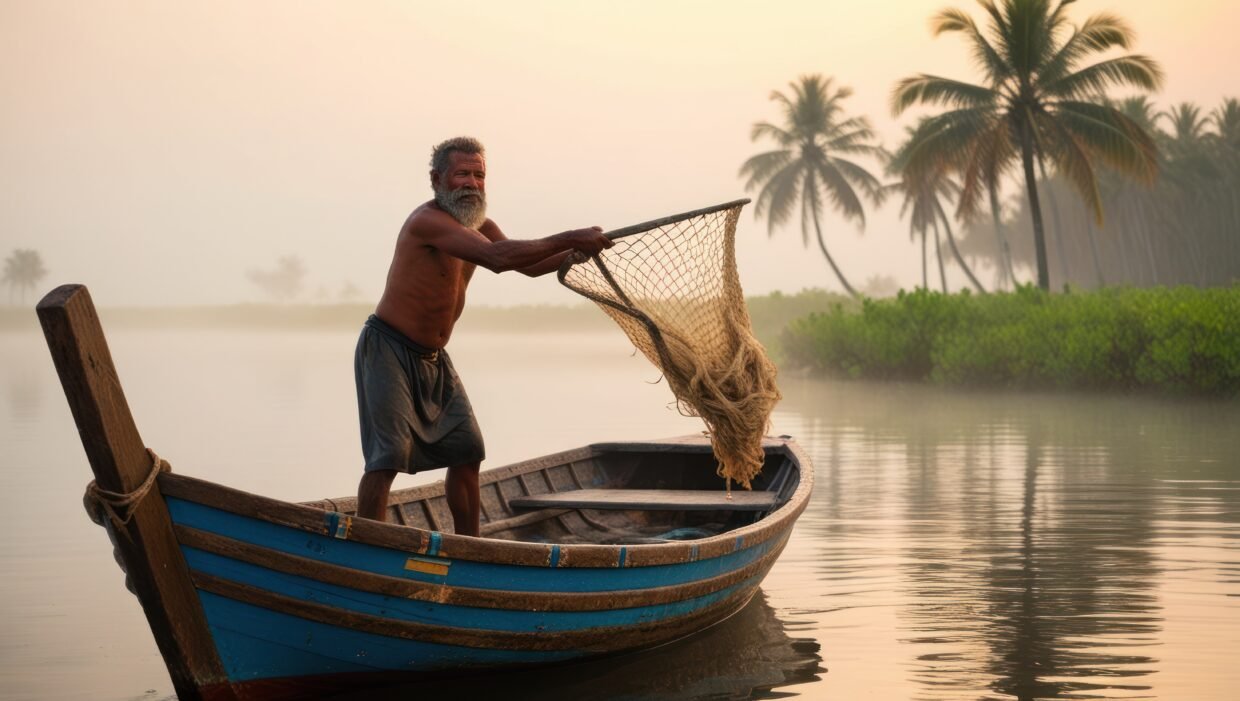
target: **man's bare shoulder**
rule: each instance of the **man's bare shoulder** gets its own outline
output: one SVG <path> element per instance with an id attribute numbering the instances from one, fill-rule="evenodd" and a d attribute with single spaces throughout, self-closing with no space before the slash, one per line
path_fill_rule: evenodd
<path id="1" fill-rule="evenodd" d="M 402 237 L 415 238 L 430 243 L 435 239 L 445 236 L 462 236 L 477 237 L 480 233 L 462 225 L 451 215 L 442 209 L 433 199 L 416 207 L 407 218 L 401 230 Z M 493 227 L 493 223 L 488 219 L 481 229 L 485 238 L 493 238 L 485 233 L 489 225 Z"/>
<path id="2" fill-rule="evenodd" d="M 432 199 L 419 205 L 408 215 L 401 229 L 401 234 L 412 235 L 431 232 L 441 229 L 454 221 L 449 214 L 440 209 Z"/>

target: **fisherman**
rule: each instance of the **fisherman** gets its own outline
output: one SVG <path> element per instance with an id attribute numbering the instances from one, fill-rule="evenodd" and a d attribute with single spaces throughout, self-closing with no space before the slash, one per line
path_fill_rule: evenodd
<path id="1" fill-rule="evenodd" d="M 385 521 L 388 498 L 395 475 L 446 467 L 446 497 L 457 535 L 479 535 L 479 470 L 485 447 L 467 395 L 444 348 L 465 305 L 465 292 L 477 265 L 498 273 L 515 270 L 535 278 L 557 269 L 574 250 L 590 256 L 613 244 L 598 227 L 574 230 L 532 240 L 510 240 L 486 214 L 484 146 L 474 138 L 460 137 L 441 142 L 432 151 L 430 179 L 435 198 L 415 208 L 400 229 L 383 296 L 362 329 L 355 355 L 355 374 L 365 468 L 358 490 L 358 516 Z"/>

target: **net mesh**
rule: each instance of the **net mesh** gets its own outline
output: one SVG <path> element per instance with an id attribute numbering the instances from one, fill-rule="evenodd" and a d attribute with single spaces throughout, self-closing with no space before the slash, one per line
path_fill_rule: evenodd
<path id="1" fill-rule="evenodd" d="M 667 378 L 681 414 L 702 417 L 708 428 L 720 475 L 749 489 L 751 480 L 761 471 L 764 457 L 761 445 L 773 407 L 780 397 L 776 384 L 776 370 L 753 335 L 738 276 L 734 250 L 736 223 L 747 199 L 608 233 L 616 245 L 589 259 L 569 258 L 558 273 L 563 284 L 597 303 L 624 331 L 633 343 Z"/>

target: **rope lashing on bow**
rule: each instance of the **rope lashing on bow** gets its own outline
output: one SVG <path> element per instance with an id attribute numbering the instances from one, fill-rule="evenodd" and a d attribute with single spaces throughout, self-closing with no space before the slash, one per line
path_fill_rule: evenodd
<path id="1" fill-rule="evenodd" d="M 143 482 L 132 491 L 123 494 L 101 489 L 93 479 L 87 486 L 83 499 L 84 506 L 93 523 L 104 526 L 103 518 L 105 514 L 115 530 L 119 532 L 131 520 L 137 505 L 150 491 L 154 485 L 159 473 L 171 471 L 170 464 L 161 458 L 152 450 L 147 447 L 146 451 L 152 464 L 150 472 Z"/>

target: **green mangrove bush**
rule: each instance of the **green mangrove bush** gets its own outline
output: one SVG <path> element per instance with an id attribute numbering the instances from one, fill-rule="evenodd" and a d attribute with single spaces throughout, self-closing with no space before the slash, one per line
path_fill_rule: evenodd
<path id="1" fill-rule="evenodd" d="M 965 292 L 949 295 L 923 290 L 904 292 L 892 300 L 865 300 L 859 309 L 849 310 L 840 305 L 791 322 L 780 338 L 784 364 L 805 367 L 826 374 L 856 378 L 927 380 L 944 384 L 1132 390 L 1148 389 L 1181 393 L 1233 396 L 1240 393 L 1240 285 L 1227 288 L 1119 288 L 1051 295 L 1029 285 L 1009 294 L 975 295 Z"/>

